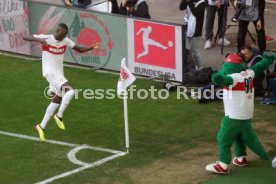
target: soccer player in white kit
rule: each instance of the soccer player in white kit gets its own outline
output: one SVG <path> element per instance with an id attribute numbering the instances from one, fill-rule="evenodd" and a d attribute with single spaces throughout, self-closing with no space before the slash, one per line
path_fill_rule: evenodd
<path id="1" fill-rule="evenodd" d="M 51 103 L 47 108 L 43 119 L 41 123 L 36 125 L 36 129 L 39 135 L 41 141 L 45 141 L 44 129 L 45 129 L 47 124 L 53 116 L 57 124 L 60 129 L 64 130 L 65 128 L 63 121 L 63 114 L 65 110 L 74 96 L 75 92 L 73 88 L 68 81 L 64 76 L 63 66 L 63 62 L 65 53 L 67 46 L 81 53 L 96 49 L 100 47 L 100 43 L 91 43 L 91 46 L 83 46 L 75 44 L 73 41 L 66 37 L 68 32 L 68 28 L 66 24 L 59 24 L 55 34 L 51 35 L 45 35 L 41 34 L 23 38 L 24 40 L 29 41 L 38 42 L 42 44 L 42 66 L 43 76 L 49 83 L 49 89 L 53 97 Z M 58 111 L 55 115 L 55 113 L 58 108 Z"/>

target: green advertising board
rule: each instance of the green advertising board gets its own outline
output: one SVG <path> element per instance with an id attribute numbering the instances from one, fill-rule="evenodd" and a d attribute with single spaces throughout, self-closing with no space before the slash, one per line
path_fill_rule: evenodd
<path id="1" fill-rule="evenodd" d="M 30 34 L 53 34 L 56 28 L 59 23 L 64 23 L 68 25 L 69 29 L 68 37 L 78 44 L 90 46 L 94 42 L 100 42 L 102 48 L 80 54 L 71 49 L 67 49 L 65 57 L 65 61 L 67 62 L 100 68 L 104 68 L 114 70 L 120 70 L 120 62 L 123 57 L 127 58 L 127 20 L 122 17 L 113 16 L 106 14 L 77 9 L 74 9 L 63 7 L 52 6 L 44 4 L 29 2 L 28 5 L 28 10 Z M 35 43 L 32 47 L 32 55 L 37 56 L 41 56 L 41 45 Z"/>

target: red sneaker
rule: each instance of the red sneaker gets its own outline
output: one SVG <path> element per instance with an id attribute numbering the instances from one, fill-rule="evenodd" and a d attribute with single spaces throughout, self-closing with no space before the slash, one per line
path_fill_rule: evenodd
<path id="1" fill-rule="evenodd" d="M 207 171 L 220 174 L 228 174 L 229 172 L 228 166 L 225 170 L 220 164 L 218 160 L 216 163 L 211 164 L 207 165 L 205 169 L 207 170 L 205 171 Z"/>
<path id="2" fill-rule="evenodd" d="M 240 167 L 244 167 L 248 165 L 248 162 L 246 158 L 244 156 L 240 162 L 240 158 L 239 160 L 238 157 L 234 157 L 234 159 L 232 161 L 233 164 Z"/>

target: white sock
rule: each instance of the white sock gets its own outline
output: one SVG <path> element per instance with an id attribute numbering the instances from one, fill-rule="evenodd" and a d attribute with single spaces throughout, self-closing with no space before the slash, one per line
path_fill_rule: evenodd
<path id="1" fill-rule="evenodd" d="M 72 89 L 68 91 L 64 94 L 64 95 L 62 99 L 62 100 L 59 110 L 57 114 L 58 117 L 62 118 L 63 116 L 63 114 L 65 110 L 68 106 L 70 102 L 74 96 L 75 95 L 75 91 Z"/>
<path id="2" fill-rule="evenodd" d="M 52 102 L 51 102 L 49 106 L 47 107 L 46 112 L 42 121 L 40 125 L 41 128 L 45 129 L 47 124 L 54 114 L 56 110 L 59 106 L 60 105 Z"/>
<path id="3" fill-rule="evenodd" d="M 220 166 L 224 169 L 227 169 L 228 165 L 224 163 L 219 161 Z"/>

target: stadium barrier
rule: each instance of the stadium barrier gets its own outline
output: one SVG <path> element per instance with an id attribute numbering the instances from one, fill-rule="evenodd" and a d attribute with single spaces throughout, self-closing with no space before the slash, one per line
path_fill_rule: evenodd
<path id="1" fill-rule="evenodd" d="M 100 42 L 102 46 L 98 49 L 85 53 L 80 54 L 70 49 L 67 50 L 65 57 L 66 62 L 83 65 L 90 67 L 101 68 L 120 71 L 120 62 L 122 58 L 126 57 L 128 61 L 128 66 L 133 73 L 151 77 L 156 77 L 165 76 L 171 80 L 182 82 L 183 74 L 183 57 L 182 32 L 182 26 L 177 24 L 172 24 L 155 21 L 105 13 L 79 9 L 33 1 L 28 1 L 27 5 L 17 0 L 3 0 L 11 4 L 12 2 L 20 4 L 16 14 L 11 13 L 6 15 L 0 12 L 3 25 L 7 19 L 9 27 L 5 26 L 4 29 L 0 29 L 0 43 L 3 36 L 5 40 L 10 39 L 10 44 L 4 47 L 0 46 L 0 50 L 5 50 L 17 53 L 21 53 L 34 56 L 41 56 L 41 48 L 40 44 L 30 44 L 22 40 L 22 36 L 29 34 L 53 34 L 56 28 L 59 23 L 66 23 L 69 27 L 68 37 L 79 44 L 90 45 L 94 42 Z M 7 28 L 14 27 L 19 37 L 16 42 L 20 42 L 15 50 L 13 47 L 12 38 L 8 38 L 12 32 Z M 9 23 L 9 17 L 13 17 L 14 23 Z M 28 21 L 26 17 L 28 14 Z"/>
<path id="2" fill-rule="evenodd" d="M 28 35 L 29 35 L 28 19 L 27 4 L 19 1 L 17 0 L 1 0 L 0 3 L 0 50 L 6 51 L 23 54 L 29 55 L 31 54 L 30 47 L 30 43 L 23 41 L 22 37 Z"/>

